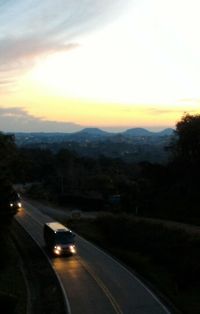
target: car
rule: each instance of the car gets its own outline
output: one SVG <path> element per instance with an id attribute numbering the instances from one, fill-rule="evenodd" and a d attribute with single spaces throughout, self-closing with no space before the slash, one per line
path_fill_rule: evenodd
<path id="1" fill-rule="evenodd" d="M 10 196 L 9 199 L 9 207 L 12 209 L 19 211 L 22 207 L 22 203 L 20 195 L 14 191 L 13 191 Z"/>

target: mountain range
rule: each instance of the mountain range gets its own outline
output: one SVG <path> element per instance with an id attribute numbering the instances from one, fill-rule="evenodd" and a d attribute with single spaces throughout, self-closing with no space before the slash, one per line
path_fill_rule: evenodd
<path id="1" fill-rule="evenodd" d="M 85 128 L 77 132 L 71 133 L 62 133 L 54 132 L 48 133 L 41 132 L 27 133 L 19 132 L 15 133 L 15 135 L 16 139 L 25 138 L 29 139 L 33 138 L 37 138 L 43 141 L 51 138 L 51 140 L 56 139 L 56 141 L 71 141 L 92 140 L 98 140 L 102 139 L 115 137 L 120 136 L 124 138 L 141 137 L 162 137 L 169 136 L 173 135 L 174 130 L 171 128 L 167 128 L 159 132 L 153 132 L 143 128 L 135 128 L 127 129 L 126 131 L 117 133 L 105 131 L 101 129 L 97 128 Z"/>

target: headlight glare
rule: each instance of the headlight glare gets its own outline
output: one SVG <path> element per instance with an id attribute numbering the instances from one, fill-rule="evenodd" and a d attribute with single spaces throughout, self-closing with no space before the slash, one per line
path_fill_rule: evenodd
<path id="1" fill-rule="evenodd" d="M 60 255 L 62 250 L 63 249 L 59 246 L 54 246 L 54 250 L 53 250 L 56 255 Z"/>
<path id="2" fill-rule="evenodd" d="M 70 245 L 69 248 L 71 253 L 76 253 L 76 249 L 74 245 Z"/>

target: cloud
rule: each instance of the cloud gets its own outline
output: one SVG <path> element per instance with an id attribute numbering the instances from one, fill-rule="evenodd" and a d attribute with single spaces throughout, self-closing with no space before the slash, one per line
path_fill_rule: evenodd
<path id="1" fill-rule="evenodd" d="M 70 122 L 63 122 L 53 121 L 47 120 L 41 117 L 36 117 L 30 114 L 24 109 L 20 107 L 12 107 L 8 108 L 4 107 L 5 108 L 0 108 L 0 131 L 9 132 L 74 132 L 79 130 L 82 128 L 80 125 Z"/>
<path id="2" fill-rule="evenodd" d="M 42 0 L 17 0 L 5 0 L 7 1 L 0 0 L 1 17 L 0 32 L 0 86 L 6 85 L 3 82 L 9 78 L 11 84 L 17 79 L 18 75 L 31 67 L 37 59 L 54 52 L 66 51 L 78 47 L 78 38 L 83 34 L 105 24 L 111 17 L 120 12 L 131 0 L 103 0 L 99 1 L 89 0 Z"/>
<path id="3" fill-rule="evenodd" d="M 8 87 L 13 84 L 17 77 L 29 68 L 34 65 L 35 61 L 39 58 L 43 57 L 52 53 L 62 51 L 66 51 L 77 48 L 78 44 L 74 43 L 63 44 L 54 40 L 45 39 L 38 37 L 22 37 L 20 38 L 8 38 L 0 39 L 0 69 L 1 73 L 0 78 L 0 90 L 3 86 L 3 88 Z"/>
<path id="4" fill-rule="evenodd" d="M 2 84 L 2 86 L 8 85 L 13 82 L 11 81 L 13 80 L 5 79 L 0 79 L 0 88 Z"/>
<path id="5" fill-rule="evenodd" d="M 21 38 L 16 38 L 0 39 L 0 65 L 1 69 L 5 70 L 11 67 L 18 68 L 25 63 L 33 61 L 39 54 L 39 56 L 60 51 L 66 51 L 75 48 L 79 45 L 74 43 L 63 44 L 58 42 L 36 37 L 29 38 L 23 37 Z"/>

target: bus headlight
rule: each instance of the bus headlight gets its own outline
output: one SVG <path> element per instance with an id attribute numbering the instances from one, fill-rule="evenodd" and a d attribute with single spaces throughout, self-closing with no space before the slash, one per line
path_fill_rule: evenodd
<path id="1" fill-rule="evenodd" d="M 76 253 L 76 249 L 74 245 L 70 245 L 69 248 L 71 253 L 74 253 L 72 254 Z"/>
<path id="2" fill-rule="evenodd" d="M 60 255 L 62 250 L 63 249 L 59 246 L 54 246 L 54 250 L 53 250 L 56 255 Z"/>

